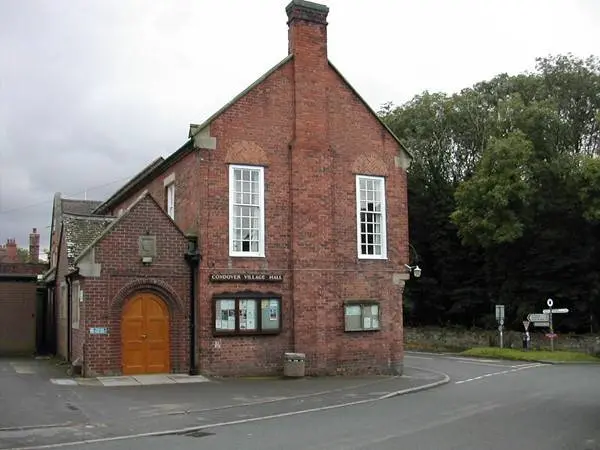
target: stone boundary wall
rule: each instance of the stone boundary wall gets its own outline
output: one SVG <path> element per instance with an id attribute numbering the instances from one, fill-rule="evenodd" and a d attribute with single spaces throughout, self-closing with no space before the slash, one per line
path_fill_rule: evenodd
<path id="1" fill-rule="evenodd" d="M 475 347 L 499 346 L 499 332 L 495 330 L 448 328 L 425 327 L 421 328 L 407 328 L 404 331 L 405 350 L 440 351 L 460 351 Z M 586 353 L 600 353 L 600 335 L 591 335 L 559 334 L 555 341 L 555 349 L 562 350 L 576 351 Z M 548 330 L 530 329 L 531 343 L 531 349 L 550 349 L 550 340 L 544 335 Z M 522 340 L 523 332 L 509 331 L 504 331 L 504 348 L 522 348 Z"/>

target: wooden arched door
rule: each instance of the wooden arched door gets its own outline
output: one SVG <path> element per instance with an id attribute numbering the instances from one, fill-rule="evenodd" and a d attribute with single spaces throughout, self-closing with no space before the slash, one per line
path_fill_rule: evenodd
<path id="1" fill-rule="evenodd" d="M 156 295 L 144 292 L 136 294 L 127 301 L 122 312 L 121 332 L 122 344 L 122 371 L 124 375 L 139 374 L 166 373 L 170 371 L 169 317 L 169 311 L 164 301 Z"/>

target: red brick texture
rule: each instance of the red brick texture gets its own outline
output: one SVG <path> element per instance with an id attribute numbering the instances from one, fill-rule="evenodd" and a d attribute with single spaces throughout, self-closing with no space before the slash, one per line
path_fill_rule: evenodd
<path id="1" fill-rule="evenodd" d="M 170 318 L 170 343 L 171 371 L 176 373 L 187 372 L 189 368 L 189 327 L 190 269 L 184 258 L 187 247 L 187 239 L 160 207 L 151 197 L 146 196 L 115 224 L 108 233 L 95 247 L 95 262 L 101 264 L 101 275 L 80 280 L 80 286 L 84 293 L 81 309 L 79 330 L 74 330 L 73 349 L 73 359 L 80 357 L 84 360 L 84 376 L 111 375 L 121 374 L 121 314 L 124 304 L 136 293 L 150 291 L 159 295 L 168 306 Z M 139 238 L 142 234 L 156 236 L 157 254 L 150 265 L 144 265 L 139 255 Z M 89 334 L 90 327 L 108 327 L 108 335 Z"/>
<path id="2" fill-rule="evenodd" d="M 174 172 L 176 181 L 176 221 L 181 228 L 198 234 L 202 256 L 198 290 L 199 321 L 198 338 L 200 370 L 204 373 L 222 375 L 275 373 L 281 371 L 284 351 L 306 352 L 308 374 L 390 372 L 402 365 L 402 282 L 393 284 L 393 274 L 406 273 L 403 264 L 408 261 L 407 189 L 405 170 L 397 166 L 395 159 L 400 153 L 400 146 L 327 61 L 326 25 L 295 19 L 290 22 L 289 41 L 292 58 L 219 115 L 210 123 L 210 135 L 216 139 L 217 150 L 199 149 L 189 154 L 133 194 L 113 211 L 130 203 L 146 188 L 161 206 L 164 202 L 163 179 Z M 266 254 L 264 258 L 229 257 L 229 203 L 228 166 L 233 163 L 265 166 Z M 274 292 L 282 297 L 282 331 L 279 335 L 236 337 L 213 337 L 213 296 L 225 292 L 249 290 L 256 292 Z M 385 176 L 387 215 L 387 260 L 361 260 L 357 258 L 356 174 Z M 344 332 L 344 300 L 362 298 L 380 301 L 381 331 Z M 266 271 L 284 274 L 284 282 L 263 284 L 209 283 L 210 272 Z M 139 269 L 139 263 L 126 257 L 119 263 L 112 251 L 127 241 L 127 233 L 111 237 L 111 251 L 101 253 L 102 259 L 111 258 L 110 270 L 125 272 Z M 98 296 L 114 297 L 116 289 L 105 281 L 93 287 Z M 117 357 L 116 348 L 104 346 L 98 357 Z"/>
<path id="3" fill-rule="evenodd" d="M 41 274 L 49 268 L 47 263 L 32 263 L 0 263 L 0 274 L 10 274 L 33 275 L 37 275 Z"/>

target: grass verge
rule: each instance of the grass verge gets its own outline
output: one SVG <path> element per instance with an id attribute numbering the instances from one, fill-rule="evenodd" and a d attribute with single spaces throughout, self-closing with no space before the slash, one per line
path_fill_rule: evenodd
<path id="1" fill-rule="evenodd" d="M 565 362 L 596 362 L 600 363 L 600 358 L 583 353 L 567 351 L 556 351 L 532 350 L 526 351 L 515 349 L 502 349 L 494 347 L 477 347 L 461 352 L 463 356 L 482 357 L 502 359 L 528 361 L 542 361 Z"/>

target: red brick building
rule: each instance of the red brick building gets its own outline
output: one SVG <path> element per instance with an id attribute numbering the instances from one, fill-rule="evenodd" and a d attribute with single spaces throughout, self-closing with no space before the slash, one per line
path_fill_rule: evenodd
<path id="1" fill-rule="evenodd" d="M 219 375 L 275 373 L 282 368 L 284 352 L 305 352 L 308 374 L 375 372 L 401 372 L 403 359 L 402 290 L 408 275 L 408 232 L 406 170 L 411 156 L 327 58 L 327 7 L 302 0 L 294 0 L 287 6 L 289 54 L 238 96 L 200 125 L 190 125 L 189 141 L 167 158 L 159 158 L 89 214 L 99 217 L 119 218 L 126 213 L 145 223 L 156 238 L 156 249 L 170 247 L 154 267 L 115 249 L 134 245 L 140 235 L 108 230 L 104 243 L 84 256 L 75 256 L 73 269 L 86 279 L 82 304 L 86 314 L 82 352 L 75 350 L 93 374 L 128 372 L 127 342 L 123 338 L 130 300 L 143 291 L 157 295 L 138 303 L 157 310 L 151 314 L 139 305 L 140 336 L 149 335 L 151 318 L 169 317 L 169 328 L 187 330 L 171 337 L 169 370 L 184 370 L 191 360 L 192 371 Z M 200 257 L 199 269 L 191 269 L 192 293 L 186 296 L 183 257 L 192 263 L 196 249 Z M 147 206 L 151 197 L 165 210 L 134 214 L 140 197 Z M 122 292 L 104 278 L 125 277 L 133 290 Z M 140 341 L 140 352 L 146 360 L 152 352 L 149 344 Z M 90 336 L 90 327 L 102 328 L 108 335 Z M 166 226 L 164 212 L 177 224 L 178 230 Z M 131 369 L 140 372 L 155 371 L 147 365 Z M 186 252 L 182 231 L 192 244 Z M 186 317 L 176 315 L 187 306 L 191 306 Z M 84 271 L 85 265 L 102 269 Z"/>

